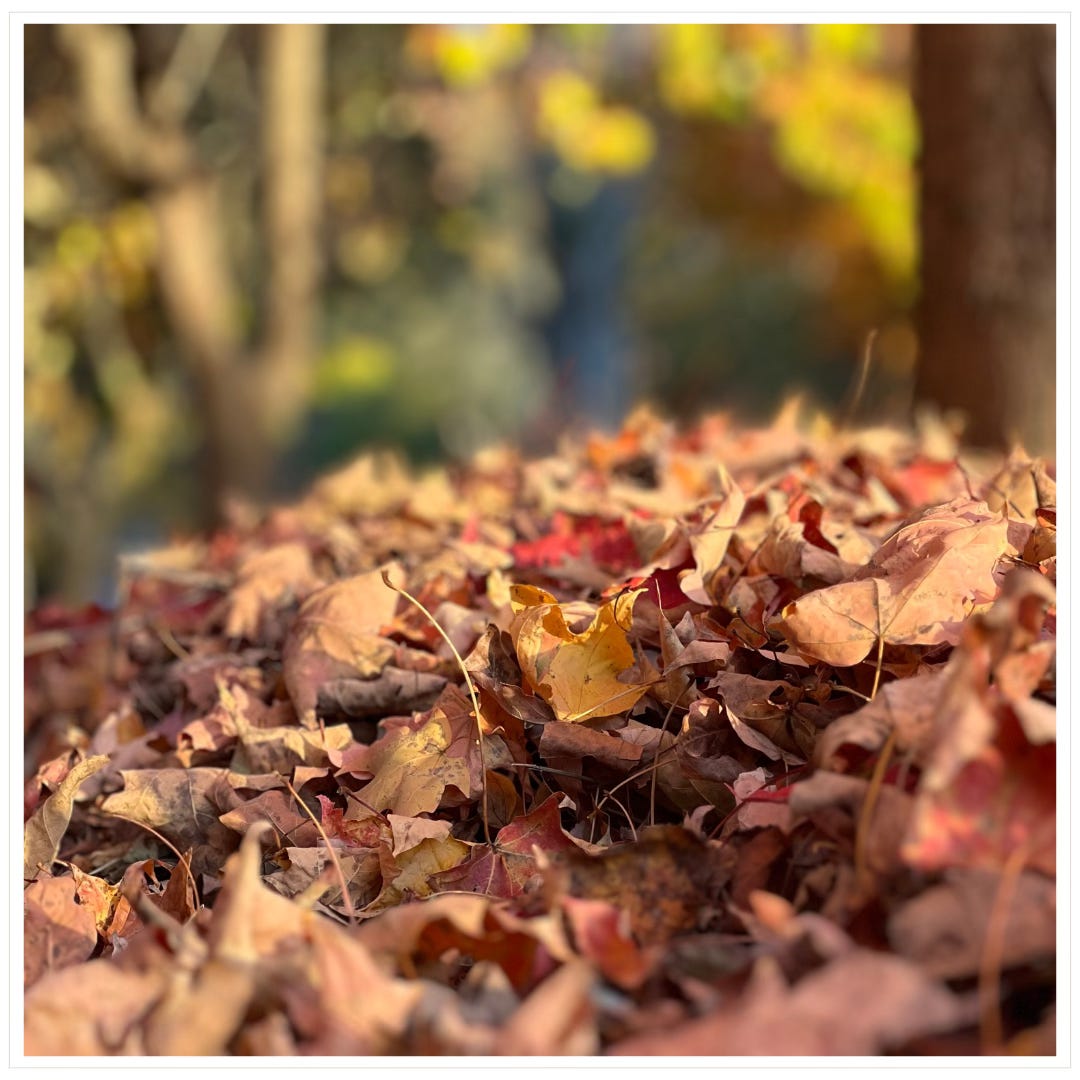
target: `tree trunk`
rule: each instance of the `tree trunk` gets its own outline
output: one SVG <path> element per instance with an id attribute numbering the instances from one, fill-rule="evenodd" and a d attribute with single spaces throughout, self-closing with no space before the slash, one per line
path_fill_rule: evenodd
<path id="1" fill-rule="evenodd" d="M 1018 440 L 1030 453 L 1053 454 L 1055 429 L 1055 29 L 1053 25 L 921 25 L 917 31 L 915 95 L 922 127 L 921 199 L 922 289 L 919 310 L 920 353 L 916 381 L 916 400 L 966 414 L 965 440 L 978 446 L 1006 445 Z"/>
<path id="2" fill-rule="evenodd" d="M 265 261 L 261 327 L 258 335 L 243 335 L 236 315 L 239 291 L 223 240 L 224 220 L 215 180 L 200 167 L 196 146 L 183 125 L 225 33 L 222 27 L 187 26 L 181 33 L 172 59 L 145 105 L 135 83 L 135 47 L 129 30 L 119 25 L 59 27 L 59 38 L 74 67 L 83 122 L 92 145 L 117 174 L 140 186 L 155 213 L 159 236 L 158 271 L 162 296 L 175 340 L 191 374 L 204 441 L 204 495 L 209 527 L 223 512 L 230 494 L 264 495 L 277 455 L 305 415 L 317 341 L 318 287 L 321 268 L 320 242 L 325 26 L 271 25 L 262 29 L 261 75 Z"/>

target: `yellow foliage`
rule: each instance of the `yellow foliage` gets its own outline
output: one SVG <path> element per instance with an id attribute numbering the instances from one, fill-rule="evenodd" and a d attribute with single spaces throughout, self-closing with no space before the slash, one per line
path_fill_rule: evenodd
<path id="1" fill-rule="evenodd" d="M 871 243 L 887 267 L 902 276 L 912 270 L 915 256 L 914 161 L 917 144 L 917 122 L 908 90 L 876 75 L 833 64 L 817 63 L 775 84 L 762 104 L 775 123 L 776 153 L 783 167 L 814 191 L 848 200 L 867 232 Z"/>
<path id="2" fill-rule="evenodd" d="M 877 27 L 864 24 L 815 24 L 807 27 L 812 58 L 826 60 L 863 61 L 874 60 L 880 48 L 880 34 Z"/>
<path id="3" fill-rule="evenodd" d="M 580 633 L 573 632 L 567 624 L 567 610 L 542 588 L 518 585 L 511 588 L 511 602 L 516 614 L 510 630 L 523 674 L 538 694 L 550 705 L 558 720 L 573 722 L 619 714 L 631 708 L 648 689 L 647 684 L 625 682 L 619 678 L 633 668 L 635 657 L 627 636 L 632 620 L 633 605 L 643 588 L 622 594 L 600 606 L 590 624 Z"/>
<path id="4" fill-rule="evenodd" d="M 339 341 L 319 360 L 316 373 L 314 394 L 316 402 L 327 403 L 344 396 L 374 395 L 386 389 L 392 381 L 394 368 L 394 355 L 388 344 L 376 338 L 354 335 Z"/>
<path id="5" fill-rule="evenodd" d="M 473 87 L 484 84 L 500 72 L 513 67 L 525 57 L 531 43 L 531 27 L 519 24 L 502 24 L 489 26 L 416 27 L 408 42 L 409 53 L 414 60 L 432 65 L 448 85 L 461 88 Z"/>
<path id="6" fill-rule="evenodd" d="M 541 85 L 538 118 L 538 131 L 565 163 L 582 172 L 596 172 L 614 175 L 629 175 L 640 171 L 652 158 L 655 148 L 655 136 L 651 125 L 644 116 L 625 106 L 606 106 L 599 102 L 596 88 L 582 76 L 569 71 L 560 71 L 548 77 Z"/>
<path id="7" fill-rule="evenodd" d="M 96 261 L 103 250 L 104 240 L 101 229 L 87 218 L 77 218 L 61 230 L 56 242 L 56 259 L 62 265 L 77 272 L 86 269 Z"/>

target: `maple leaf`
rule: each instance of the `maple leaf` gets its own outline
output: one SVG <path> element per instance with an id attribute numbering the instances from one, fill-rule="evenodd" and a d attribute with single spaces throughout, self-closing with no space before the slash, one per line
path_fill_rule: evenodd
<path id="1" fill-rule="evenodd" d="M 436 891 L 436 881 L 440 874 L 460 864 L 469 854 L 469 845 L 448 835 L 440 837 L 427 837 L 403 851 L 398 852 L 383 860 L 383 877 L 385 884 L 381 893 L 364 912 L 369 914 L 401 903 L 408 898 L 424 898 Z"/>
<path id="2" fill-rule="evenodd" d="M 956 644 L 960 624 L 976 606 L 994 599 L 998 592 L 993 573 L 1000 558 L 1009 548 L 1007 519 L 990 511 L 984 502 L 961 498 L 922 513 L 904 523 L 850 581 L 814 591 L 787 605 L 781 614 L 781 629 L 803 656 L 842 668 L 860 663 L 877 643 L 921 645 Z"/>
<path id="3" fill-rule="evenodd" d="M 465 661 L 465 667 L 475 683 L 494 698 L 502 709 L 518 720 L 546 724 L 554 718 L 551 709 L 542 699 L 527 693 L 522 687 L 522 672 L 514 651 L 512 635 L 490 624 Z"/>
<path id="4" fill-rule="evenodd" d="M 511 630 L 521 670 L 533 688 L 551 707 L 557 720 L 573 722 L 619 714 L 631 708 L 649 688 L 646 684 L 630 684 L 619 678 L 633 668 L 635 656 L 626 634 L 631 625 L 634 602 L 644 589 L 632 590 L 601 605 L 589 625 L 579 634 L 569 628 L 563 608 L 551 594 L 533 586 L 516 586 L 510 591 L 516 615 Z"/>
<path id="5" fill-rule="evenodd" d="M 372 780 L 356 794 L 359 800 L 375 810 L 391 810 L 400 816 L 413 817 L 434 811 L 442 801 L 447 787 L 454 787 L 467 799 L 479 794 L 479 754 L 476 742 L 476 722 L 469 702 L 456 686 L 448 685 L 431 711 L 391 729 L 363 752 L 350 759 L 350 769 L 363 769 L 373 774 Z"/>
<path id="6" fill-rule="evenodd" d="M 528 814 L 509 823 L 498 832 L 493 849 L 490 845 L 475 845 L 473 856 L 468 862 L 438 875 L 434 881 L 440 891 L 466 891 L 501 897 L 513 897 L 522 894 L 530 881 L 539 876 L 535 849 L 549 856 L 562 851 L 577 850 L 578 846 L 562 829 L 559 808 L 560 796 L 552 795 Z"/>
<path id="7" fill-rule="evenodd" d="M 711 605 L 716 599 L 711 589 L 712 582 L 722 563 L 745 508 L 745 496 L 722 464 L 717 466 L 720 497 L 703 506 L 684 527 L 692 552 L 695 569 L 683 577 L 680 586 L 685 595 L 696 602 Z"/>
<path id="8" fill-rule="evenodd" d="M 920 778 L 911 828 L 902 852 L 909 863 L 923 870 L 957 865 L 1003 867 L 1014 852 L 1023 852 L 1027 864 L 1054 874 L 1056 825 L 1055 812 L 1056 758 L 1053 725 L 1041 725 L 1029 736 L 1030 722 L 1008 694 L 1022 689 L 1023 682 L 990 683 L 995 651 L 1002 643 L 998 630 L 1010 639 L 1029 640 L 1017 615 L 1018 595 L 1005 594 L 990 612 L 969 622 L 941 677 L 942 689 L 937 704 L 925 770 Z M 1026 572 L 1019 584 L 1038 579 Z M 1008 654 L 996 665 L 1007 669 Z M 1001 615 L 1010 617 L 1003 627 Z"/>
<path id="9" fill-rule="evenodd" d="M 881 687 L 875 699 L 855 711 L 837 719 L 823 731 L 817 743 L 816 756 L 818 762 L 831 769 L 840 764 L 844 747 L 856 747 L 872 753 L 881 749 L 892 734 L 897 752 L 912 755 L 914 763 L 923 764 L 933 741 L 936 715 L 946 682 L 940 669 L 897 680 Z"/>
<path id="10" fill-rule="evenodd" d="M 382 568 L 336 582 L 312 594 L 301 607 L 284 648 L 283 673 L 290 696 L 303 723 L 314 728 L 315 708 L 321 686 L 337 678 L 375 678 L 394 655 L 394 644 L 381 637 L 382 628 L 393 621 L 398 596 L 383 584 L 383 570 L 400 575 L 400 566 L 390 562 Z"/>
<path id="11" fill-rule="evenodd" d="M 236 789 L 257 784 L 277 787 L 281 785 L 280 777 L 257 779 L 214 768 L 120 770 L 125 789 L 106 798 L 100 807 L 104 813 L 113 813 L 159 831 L 182 851 L 190 846 L 196 849 L 193 871 L 219 869 L 221 857 L 236 848 L 237 836 L 220 822 L 220 816 L 234 809 L 244 801 Z"/>

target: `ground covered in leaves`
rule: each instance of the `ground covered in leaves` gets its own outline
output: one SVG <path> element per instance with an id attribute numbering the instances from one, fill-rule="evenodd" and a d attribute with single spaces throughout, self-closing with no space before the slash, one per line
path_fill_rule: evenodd
<path id="1" fill-rule="evenodd" d="M 261 514 L 241 506 L 220 535 L 124 561 L 118 610 L 38 608 L 26 636 L 25 1045 L 26 1054 L 446 1055 L 1053 1054 L 1055 1043 L 1055 489 L 1052 463 L 961 457 L 944 432 L 805 432 L 787 415 L 767 430 L 739 431 L 717 416 L 682 432 L 642 411 L 617 435 L 588 437 L 534 463 L 500 449 L 449 471 L 411 477 L 390 457 L 368 456 L 323 481 L 300 503 Z"/>

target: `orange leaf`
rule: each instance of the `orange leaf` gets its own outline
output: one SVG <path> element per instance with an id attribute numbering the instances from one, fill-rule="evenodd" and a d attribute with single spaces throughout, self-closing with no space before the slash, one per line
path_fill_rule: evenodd
<path id="1" fill-rule="evenodd" d="M 598 717 L 616 715 L 630 709 L 648 689 L 647 685 L 628 683 L 619 678 L 634 666 L 635 655 L 627 638 L 635 599 L 647 590 L 639 589 L 618 596 L 600 606 L 590 624 L 579 634 L 568 627 L 565 610 L 549 593 L 532 586 L 513 586 L 511 596 L 516 615 L 511 630 L 522 672 L 535 691 L 552 707 L 557 720 L 575 722 Z"/>

